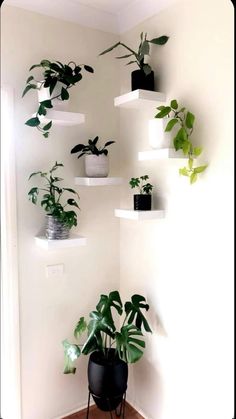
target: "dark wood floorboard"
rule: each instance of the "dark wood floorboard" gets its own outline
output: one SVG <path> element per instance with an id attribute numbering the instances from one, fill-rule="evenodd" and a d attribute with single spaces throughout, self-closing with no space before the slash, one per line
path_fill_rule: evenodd
<path id="1" fill-rule="evenodd" d="M 104 412 L 100 410 L 95 406 L 91 406 L 90 409 L 89 419 L 110 419 L 110 413 L 108 412 Z M 125 419 L 145 419 L 144 417 L 140 415 L 137 411 L 127 403 L 126 402 L 125 415 Z M 81 411 L 72 415 L 68 416 L 62 419 L 86 419 L 86 413 L 87 409 L 85 409 Z M 114 413 L 115 412 L 112 412 L 113 416 L 114 419 L 117 418 Z"/>

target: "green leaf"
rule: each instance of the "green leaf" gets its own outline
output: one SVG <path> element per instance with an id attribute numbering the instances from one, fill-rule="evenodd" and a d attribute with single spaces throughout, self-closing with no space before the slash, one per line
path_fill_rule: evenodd
<path id="1" fill-rule="evenodd" d="M 79 207 L 75 200 L 73 199 L 68 199 L 67 202 L 68 205 L 77 207 L 78 209 Z"/>
<path id="2" fill-rule="evenodd" d="M 87 72 L 94 73 L 94 70 L 91 66 L 85 65 L 84 64 L 84 68 Z"/>
<path id="3" fill-rule="evenodd" d="M 156 108 L 157 110 L 161 110 L 165 109 L 165 106 L 162 105 Z"/>
<path id="4" fill-rule="evenodd" d="M 178 104 L 176 100 L 172 100 L 171 103 L 171 108 L 175 109 L 176 111 L 178 108 Z"/>
<path id="5" fill-rule="evenodd" d="M 185 123 L 186 123 L 187 128 L 191 129 L 192 127 L 193 129 L 193 125 L 194 123 L 195 117 L 191 112 L 187 112 L 186 119 Z"/>
<path id="6" fill-rule="evenodd" d="M 123 310 L 123 308 L 120 296 L 118 291 L 113 291 L 109 293 L 109 296 L 105 295 L 102 294 L 98 303 L 96 307 L 97 311 L 103 315 L 107 319 L 112 330 L 115 330 L 115 327 L 112 315 L 111 308 L 114 307 L 120 316 L 122 314 Z"/>
<path id="7" fill-rule="evenodd" d="M 195 173 L 202 173 L 207 167 L 207 165 L 205 165 L 197 167 L 194 169 Z"/>
<path id="8" fill-rule="evenodd" d="M 167 124 L 166 129 L 165 127 L 165 132 L 168 132 L 172 130 L 172 129 L 176 124 L 177 123 L 179 122 L 178 119 L 174 118 L 175 119 L 171 119 Z"/>
<path id="9" fill-rule="evenodd" d="M 152 70 L 149 64 L 144 64 L 142 68 L 146 76 L 150 74 Z"/>
<path id="10" fill-rule="evenodd" d="M 68 100 L 69 98 L 69 94 L 67 90 L 68 89 L 66 89 L 63 87 L 62 86 L 61 93 L 61 98 L 64 102 L 64 100 Z"/>
<path id="11" fill-rule="evenodd" d="M 54 89 L 57 83 L 57 78 L 55 77 L 53 77 L 49 86 L 49 92 L 51 96 L 52 94 Z"/>
<path id="12" fill-rule="evenodd" d="M 30 175 L 28 179 L 28 180 L 32 179 L 30 178 L 36 175 L 41 174 L 43 173 L 40 171 L 36 172 L 35 172 Z"/>
<path id="13" fill-rule="evenodd" d="M 37 65 L 32 65 L 29 70 L 30 71 L 35 68 L 37 67 L 41 67 L 41 64 L 35 64 Z"/>
<path id="14" fill-rule="evenodd" d="M 74 333 L 75 338 L 78 339 L 78 337 L 80 337 L 83 332 L 87 329 L 87 324 L 84 318 L 85 317 L 81 317 L 78 322 L 75 328 Z"/>
<path id="15" fill-rule="evenodd" d="M 188 140 L 184 141 L 182 143 L 181 149 L 182 148 L 184 155 L 187 155 L 188 154 L 190 150 L 191 144 Z"/>
<path id="16" fill-rule="evenodd" d="M 30 201 L 35 204 L 37 203 L 37 200 L 39 192 L 39 188 L 35 187 L 34 187 L 29 191 L 28 196 Z"/>
<path id="17" fill-rule="evenodd" d="M 105 332 L 109 336 L 113 338 L 114 337 L 113 328 L 110 323 L 109 319 L 107 319 L 104 315 L 97 311 L 92 311 L 90 314 L 91 319 L 88 325 L 88 337 L 82 349 L 82 353 L 86 355 L 93 351 L 95 350 L 93 349 L 101 349 L 102 351 L 102 347 L 101 332 Z"/>
<path id="18" fill-rule="evenodd" d="M 171 111 L 171 107 L 167 106 L 168 107 L 163 107 L 165 108 L 161 110 L 155 117 L 156 118 L 163 118 L 168 115 Z"/>
<path id="19" fill-rule="evenodd" d="M 50 137 L 49 136 L 49 132 L 45 132 L 47 133 L 43 133 L 43 136 L 46 138 Z"/>
<path id="20" fill-rule="evenodd" d="M 99 139 L 99 137 L 97 136 L 92 140 L 92 144 L 95 146 L 97 143 Z M 90 139 L 89 141 L 91 141 Z"/>
<path id="21" fill-rule="evenodd" d="M 127 316 L 127 320 L 129 324 L 133 323 L 134 319 L 135 321 L 135 325 L 140 331 L 142 327 L 142 325 L 147 332 L 152 332 L 146 319 L 143 314 L 141 310 L 142 308 L 146 310 L 147 312 L 149 309 L 149 305 L 144 303 L 146 302 L 145 298 L 140 295 L 136 294 L 131 297 L 131 302 L 126 302 L 125 305 L 125 311 Z"/>
<path id="22" fill-rule="evenodd" d="M 36 126 L 40 125 L 40 121 L 38 117 L 35 117 L 31 118 L 25 122 L 25 124 L 31 127 L 38 127 Z"/>
<path id="23" fill-rule="evenodd" d="M 73 83 L 71 84 L 75 84 L 79 82 L 82 78 L 82 74 L 80 73 L 79 73 L 74 76 L 73 77 Z"/>
<path id="24" fill-rule="evenodd" d="M 184 168 L 180 168 L 179 170 L 179 174 L 185 176 L 189 176 L 189 172 L 187 168 L 185 166 Z"/>
<path id="25" fill-rule="evenodd" d="M 50 121 L 50 122 L 46 124 L 43 128 L 44 131 L 48 131 L 52 126 L 52 121 Z"/>
<path id="26" fill-rule="evenodd" d="M 134 54 L 128 54 L 126 55 L 115 57 L 117 59 L 121 59 L 130 57 Z"/>
<path id="27" fill-rule="evenodd" d="M 125 65 L 131 65 L 129 64 L 136 63 L 137 65 L 137 61 L 133 60 L 131 61 L 130 61 Z"/>
<path id="28" fill-rule="evenodd" d="M 75 194 L 79 197 L 78 193 L 74 190 L 70 188 L 63 188 L 64 191 L 67 191 L 71 193 Z M 62 180 L 61 178 L 60 180 Z"/>
<path id="29" fill-rule="evenodd" d="M 76 145 L 76 146 L 72 148 L 71 152 L 72 154 L 75 153 L 82 151 L 85 147 L 85 145 L 83 144 L 80 144 Z"/>
<path id="30" fill-rule="evenodd" d="M 38 87 L 36 85 L 30 84 L 31 85 L 27 85 L 24 90 L 22 94 L 22 97 L 24 97 L 24 96 L 28 91 L 32 89 L 36 89 Z"/>
<path id="31" fill-rule="evenodd" d="M 140 182 L 139 178 L 131 178 L 130 182 L 129 180 L 129 185 L 130 185 L 132 189 L 136 187 L 139 187 L 140 183 Z"/>
<path id="32" fill-rule="evenodd" d="M 111 51 L 115 48 L 120 45 L 120 42 L 117 43 L 111 47 L 107 49 L 98 55 L 100 56 L 105 54 Z"/>
<path id="33" fill-rule="evenodd" d="M 190 169 L 192 169 L 194 160 L 192 159 L 194 158 L 189 158 L 188 162 L 189 168 Z"/>
<path id="34" fill-rule="evenodd" d="M 196 182 L 197 180 L 197 172 L 196 174 L 195 172 L 191 174 L 190 179 L 190 183 L 192 184 Z"/>
<path id="35" fill-rule="evenodd" d="M 144 41 L 142 45 L 140 50 L 140 54 L 143 56 L 145 55 L 149 55 L 150 47 L 148 41 Z"/>
<path id="36" fill-rule="evenodd" d="M 106 147 L 116 142 L 114 141 L 109 141 L 105 143 L 104 147 Z"/>
<path id="37" fill-rule="evenodd" d="M 142 357 L 143 353 L 143 348 L 145 348 L 145 342 L 141 339 L 135 336 L 143 336 L 140 330 L 136 326 L 129 324 L 121 328 L 120 333 L 116 332 L 115 336 L 116 344 L 120 360 L 121 359 L 127 363 L 134 363 L 138 361 Z"/>
<path id="38" fill-rule="evenodd" d="M 48 60 L 45 59 L 41 61 L 40 66 L 46 67 L 50 67 L 51 62 Z"/>
<path id="39" fill-rule="evenodd" d="M 153 40 L 148 41 L 148 42 L 158 45 L 163 45 L 168 41 L 169 37 L 167 36 L 162 36 L 160 37 L 151 39 Z"/>
<path id="40" fill-rule="evenodd" d="M 54 63 L 51 63 L 50 65 L 50 69 L 54 70 L 56 73 L 60 73 L 61 72 L 61 68 L 58 64 Z"/>
<path id="41" fill-rule="evenodd" d="M 188 146 L 189 148 L 189 144 L 190 144 L 188 140 L 187 134 L 184 128 L 182 126 L 177 133 L 173 141 L 174 143 L 175 150 L 178 151 L 180 149 L 182 149 L 186 146 L 185 151 Z"/>
<path id="42" fill-rule="evenodd" d="M 44 106 L 46 108 L 53 108 L 51 100 L 43 100 L 45 101 L 41 101 L 40 104 Z"/>
<path id="43" fill-rule="evenodd" d="M 74 70 L 75 74 L 77 74 L 81 72 L 81 67 L 80 66 L 76 66 Z"/>
<path id="44" fill-rule="evenodd" d="M 47 113 L 46 109 L 41 103 L 38 109 L 38 114 L 41 115 L 46 115 Z"/>
<path id="45" fill-rule="evenodd" d="M 29 76 L 26 82 L 27 83 L 28 83 L 35 78 L 33 76 Z"/>
<path id="46" fill-rule="evenodd" d="M 64 348 L 64 373 L 67 374 L 72 373 L 74 374 L 75 373 L 76 369 L 73 365 L 74 361 L 78 358 L 80 357 L 81 351 L 78 345 L 72 344 L 69 343 L 68 340 L 64 340 L 62 343 Z"/>
<path id="47" fill-rule="evenodd" d="M 195 157 L 198 157 L 202 152 L 202 147 L 194 147 L 193 149 L 193 153 Z"/>

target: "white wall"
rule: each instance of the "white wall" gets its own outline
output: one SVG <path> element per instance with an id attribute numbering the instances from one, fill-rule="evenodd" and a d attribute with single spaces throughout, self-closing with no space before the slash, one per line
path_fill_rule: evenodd
<path id="1" fill-rule="evenodd" d="M 113 209 L 118 205 L 119 195 L 119 187 L 95 188 L 78 188 L 81 209 L 78 219 L 78 228 L 74 230 L 87 237 L 87 246 L 48 252 L 35 246 L 34 237 L 40 229 L 44 221 L 44 214 L 40 207 L 33 206 L 27 199 L 28 190 L 35 184 L 27 180 L 30 173 L 39 170 L 47 170 L 56 160 L 64 163 L 65 169 L 59 173 L 65 180 L 64 186 L 76 187 L 72 181 L 75 176 L 83 173 L 83 161 L 70 154 L 71 148 L 79 142 L 85 142 L 92 136 L 99 135 L 102 141 L 109 139 L 116 140 L 117 126 L 117 112 L 113 107 L 113 97 L 119 93 L 119 73 L 114 62 L 108 58 L 98 58 L 98 53 L 105 49 L 108 44 L 116 42 L 116 36 L 19 9 L 2 5 L 2 83 L 12 85 L 15 91 L 15 136 L 17 163 L 17 186 L 20 292 L 21 350 L 22 392 L 23 419 L 52 419 L 78 408 L 86 403 L 87 397 L 86 357 L 78 362 L 78 373 L 74 376 L 63 375 L 63 350 L 61 342 L 66 337 L 73 340 L 73 329 L 79 317 L 93 308 L 100 293 L 119 288 L 119 245 L 117 238 L 119 231 L 119 221 L 113 217 Z M 94 66 L 95 75 L 86 73 L 79 85 L 71 89 L 71 105 L 69 110 L 86 113 L 86 124 L 75 127 L 53 127 L 49 138 L 45 141 L 38 131 L 23 125 L 26 120 L 35 110 L 37 99 L 34 93 L 21 97 L 30 66 L 44 58 L 68 62 L 72 60 Z M 45 266 L 63 262 L 65 271 L 62 277 L 46 279 Z M 119 143 L 110 146 L 111 168 L 111 175 L 118 175 Z"/>
<path id="2" fill-rule="evenodd" d="M 155 187 L 154 201 L 157 206 L 163 201 L 166 211 L 165 220 L 138 222 L 125 220 L 121 221 L 121 290 L 123 295 L 129 295 L 134 291 L 146 295 L 152 308 L 149 316 L 155 333 L 148 340 L 148 346 L 145 357 L 133 368 L 128 395 L 129 400 L 142 410 L 148 419 L 182 419 L 233 418 L 233 377 L 232 373 L 233 355 L 233 171 L 233 8 L 230 1 L 222 0 L 213 1 L 179 0 L 174 5 L 125 34 L 122 39 L 128 46 L 136 48 L 141 31 L 148 31 L 148 39 L 165 34 L 171 37 L 164 47 L 152 46 L 150 63 L 159 77 L 159 90 L 166 93 L 167 100 L 176 99 L 196 115 L 196 126 L 193 136 L 194 141 L 205 149 L 199 162 L 208 162 L 209 167 L 196 184 L 189 186 L 187 178 L 179 177 L 178 169 L 183 163 L 177 160 L 137 162 L 137 152 L 148 149 L 148 120 L 155 115 L 156 111 L 144 112 L 133 110 L 120 110 L 120 138 L 122 154 L 121 171 L 126 179 L 126 186 L 122 188 L 121 206 L 128 207 L 132 205 L 132 192 L 128 185 L 129 177 L 148 174 Z M 121 92 L 130 90 L 130 73 L 133 68 L 122 65 Z"/>

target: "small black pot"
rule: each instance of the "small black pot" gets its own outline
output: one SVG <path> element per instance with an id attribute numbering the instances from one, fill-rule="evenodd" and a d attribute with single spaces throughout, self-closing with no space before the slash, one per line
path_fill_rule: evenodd
<path id="1" fill-rule="evenodd" d="M 116 409 L 122 401 L 123 395 L 126 391 L 128 378 L 128 365 L 117 356 L 114 349 L 110 349 L 108 359 L 105 358 L 102 352 L 98 351 L 94 352 L 90 355 L 88 367 L 88 373 L 89 389 L 96 404 L 101 411 L 111 411 Z"/>
<path id="2" fill-rule="evenodd" d="M 135 194 L 134 197 L 134 210 L 138 210 L 142 211 L 151 210 L 151 201 L 152 195 L 150 194 Z"/>
<path id="3" fill-rule="evenodd" d="M 137 90 L 135 89 L 140 89 L 154 91 L 155 88 L 154 83 L 154 73 L 152 70 L 150 74 L 146 75 L 143 70 L 139 69 L 141 70 L 136 70 L 131 73 L 131 85 L 132 91 Z"/>

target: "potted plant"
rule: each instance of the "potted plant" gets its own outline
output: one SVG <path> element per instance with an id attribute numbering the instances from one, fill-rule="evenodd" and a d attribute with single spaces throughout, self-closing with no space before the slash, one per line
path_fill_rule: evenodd
<path id="1" fill-rule="evenodd" d="M 165 128 L 165 132 L 170 132 L 174 127 L 177 128 L 177 133 L 175 133 L 173 140 L 174 147 L 176 151 L 181 150 L 183 151 L 183 155 L 188 157 L 188 167 L 184 166 L 185 167 L 179 169 L 179 174 L 185 176 L 189 177 L 190 183 L 192 184 L 197 181 L 198 175 L 206 169 L 207 165 L 194 166 L 194 161 L 202 152 L 202 147 L 198 147 L 193 145 L 190 138 L 192 134 L 194 126 L 195 118 L 194 114 L 189 111 L 184 107 L 179 106 L 178 102 L 174 99 L 175 100 L 171 100 L 170 105 L 166 106 L 160 106 L 156 108 L 160 111 L 156 114 L 155 118 L 169 118 L 168 122 Z"/>
<path id="2" fill-rule="evenodd" d="M 149 183 L 143 183 L 149 179 L 149 175 L 144 175 L 138 178 L 131 178 L 129 185 L 130 185 L 132 189 L 137 187 L 139 191 L 139 194 L 135 194 L 134 197 L 134 210 L 138 210 L 142 211 L 147 210 L 151 210 L 151 200 L 152 196 L 151 194 L 153 187 L 154 186 Z"/>
<path id="3" fill-rule="evenodd" d="M 79 144 L 72 148 L 71 153 L 80 153 L 78 159 L 85 155 L 85 172 L 87 177 L 107 177 L 109 172 L 109 165 L 108 152 L 107 147 L 116 141 L 107 141 L 103 147 L 98 148 L 97 144 L 100 137 L 96 136 L 93 140 L 89 139 L 87 145 L 83 144 Z"/>
<path id="4" fill-rule="evenodd" d="M 123 43 L 119 42 L 107 49 L 98 55 L 103 55 L 111 51 L 120 45 L 127 49 L 129 53 L 125 55 L 116 57 L 118 59 L 122 59 L 131 58 L 131 61 L 127 62 L 127 66 L 134 63 L 138 65 L 139 69 L 132 72 L 131 75 L 131 85 L 132 91 L 137 89 L 141 89 L 155 91 L 154 80 L 154 73 L 150 65 L 144 62 L 146 55 L 149 55 L 150 49 L 150 44 L 160 45 L 164 45 L 168 41 L 169 37 L 164 35 L 160 37 L 149 40 L 147 38 L 147 33 L 140 33 L 140 43 L 137 51 L 135 51 Z"/>
<path id="5" fill-rule="evenodd" d="M 66 203 L 62 204 L 61 200 L 63 193 L 72 193 L 79 199 L 77 192 L 70 188 L 59 187 L 58 185 L 63 179 L 55 175 L 55 171 L 64 164 L 55 162 L 52 168 L 47 172 L 38 171 L 33 173 L 29 176 L 29 180 L 34 176 L 40 176 L 46 183 L 42 188 L 36 187 L 31 188 L 28 194 L 29 199 L 33 204 L 37 205 L 40 191 L 43 193 L 40 204 L 46 212 L 46 238 L 50 240 L 56 240 L 67 239 L 71 228 L 77 225 L 77 215 L 74 210 L 65 210 L 66 206 L 80 208 L 74 198 L 67 198 Z"/>
<path id="6" fill-rule="evenodd" d="M 88 366 L 88 371 L 89 391 L 92 395 L 95 402 L 100 409 L 104 411 L 110 411 L 116 409 L 122 401 L 123 394 L 126 392 L 128 376 L 128 363 L 135 363 L 142 357 L 145 344 L 143 337 L 143 330 L 151 333 L 151 330 L 143 312 L 148 310 L 149 306 L 143 296 L 135 294 L 123 305 L 118 291 L 113 291 L 106 295 L 101 295 L 95 310 L 89 313 L 90 320 L 86 321 L 84 317 L 80 317 L 74 331 L 74 337 L 82 341 L 82 335 L 86 333 L 85 341 L 81 344 L 72 344 L 65 340 L 63 341 L 65 365 L 64 370 L 64 374 L 75 373 L 74 361 L 82 354 L 86 355 L 90 355 Z M 121 327 L 116 326 L 119 322 L 114 323 L 113 313 L 119 316 Z M 123 321 L 120 317 L 124 315 Z"/>
<path id="7" fill-rule="evenodd" d="M 29 76 L 26 82 L 26 86 L 23 92 L 22 97 L 30 90 L 37 90 L 39 93 L 39 101 L 38 108 L 34 116 L 25 122 L 25 124 L 31 127 L 36 127 L 42 134 L 46 138 L 48 138 L 50 129 L 52 125 L 52 120 L 43 126 L 43 119 L 47 114 L 47 110 L 52 108 L 55 104 L 55 100 L 66 101 L 68 100 L 70 96 L 68 90 L 82 80 L 82 68 L 88 72 L 93 73 L 94 71 L 92 67 L 83 64 L 78 65 L 72 61 L 67 64 L 63 64 L 59 61 L 51 61 L 44 59 L 39 64 L 35 64 L 30 67 L 29 71 L 39 67 L 43 74 L 40 80 L 35 79 L 33 75 Z"/>

